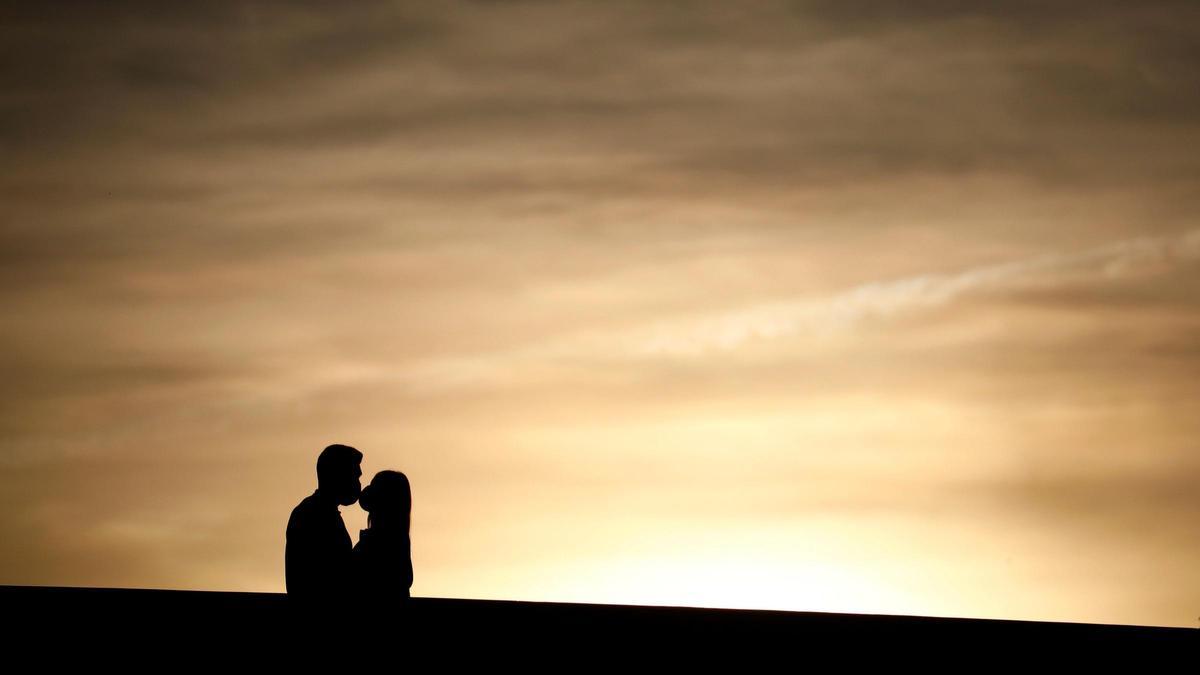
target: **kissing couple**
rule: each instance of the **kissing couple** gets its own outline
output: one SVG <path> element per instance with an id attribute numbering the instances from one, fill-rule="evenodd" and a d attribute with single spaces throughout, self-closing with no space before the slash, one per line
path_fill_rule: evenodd
<path id="1" fill-rule="evenodd" d="M 316 464 L 318 488 L 292 510 L 286 532 L 285 557 L 285 578 L 288 598 L 306 607 L 333 610 L 355 606 L 363 607 L 407 605 L 413 578 L 410 536 L 412 495 L 408 477 L 401 472 L 387 470 L 378 472 L 364 490 L 360 482 L 363 454 L 353 447 L 334 443 L 320 453 Z M 356 501 L 368 515 L 368 528 L 360 531 L 358 544 L 353 546 L 338 506 L 352 506 Z"/>

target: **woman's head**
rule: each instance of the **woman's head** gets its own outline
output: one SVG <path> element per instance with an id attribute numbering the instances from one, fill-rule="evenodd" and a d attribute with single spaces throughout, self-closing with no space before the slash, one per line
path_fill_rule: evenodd
<path id="1" fill-rule="evenodd" d="M 397 471 L 385 470 L 377 473 L 359 497 L 359 504 L 368 514 L 368 526 L 402 527 L 407 529 L 410 521 L 412 500 L 410 483 L 406 475 Z"/>

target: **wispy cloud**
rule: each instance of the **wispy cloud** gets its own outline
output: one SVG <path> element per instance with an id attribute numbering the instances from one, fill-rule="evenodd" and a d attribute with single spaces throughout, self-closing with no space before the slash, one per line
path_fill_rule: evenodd
<path id="1" fill-rule="evenodd" d="M 828 297 L 768 303 L 679 323 L 665 325 L 641 345 L 639 352 L 660 355 L 699 355 L 714 351 L 735 349 L 755 340 L 777 339 L 802 333 L 822 334 L 847 328 L 859 322 L 942 305 L 971 294 L 1027 284 L 1051 284 L 1066 278 L 1090 277 L 1105 278 L 1125 276 L 1200 259 L 1200 228 L 1177 236 L 1132 239 L 1069 253 L 1053 254 L 966 270 L 955 274 L 927 274 L 861 285 Z"/>
<path id="2" fill-rule="evenodd" d="M 969 269 L 949 274 L 923 274 L 864 284 L 823 296 L 762 303 L 740 308 L 609 330 L 587 331 L 500 351 L 445 357 L 399 367 L 361 367 L 339 371 L 341 380 L 351 371 L 356 378 L 398 380 L 415 391 L 426 393 L 536 379 L 573 366 L 641 363 L 666 358 L 691 358 L 739 349 L 755 343 L 805 335 L 821 337 L 852 330 L 864 322 L 888 319 L 949 304 L 978 294 L 1031 287 L 1045 288 L 1063 284 L 1094 283 L 1142 274 L 1158 274 L 1200 259 L 1200 228 L 1175 235 L 1129 239 L 1075 251 L 1040 256 Z"/>

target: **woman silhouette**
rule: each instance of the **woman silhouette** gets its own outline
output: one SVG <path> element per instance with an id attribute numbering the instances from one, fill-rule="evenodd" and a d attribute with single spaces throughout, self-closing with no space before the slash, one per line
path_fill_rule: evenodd
<path id="1" fill-rule="evenodd" d="M 377 473 L 359 497 L 359 504 L 368 514 L 368 528 L 360 531 L 360 538 L 353 551 L 355 564 L 365 600 L 371 605 L 381 602 L 386 605 L 397 601 L 404 602 L 409 599 L 413 575 L 410 538 L 411 510 L 412 500 L 410 483 L 406 475 L 397 471 L 386 470 Z"/>

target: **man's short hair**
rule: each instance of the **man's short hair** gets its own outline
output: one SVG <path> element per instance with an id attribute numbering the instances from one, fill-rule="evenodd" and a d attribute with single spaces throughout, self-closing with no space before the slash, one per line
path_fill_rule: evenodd
<path id="1" fill-rule="evenodd" d="M 327 476 L 331 476 L 343 471 L 348 467 L 360 465 L 364 455 L 353 447 L 340 444 L 334 444 L 326 447 L 320 454 L 317 461 L 317 473 L 319 481 Z"/>

